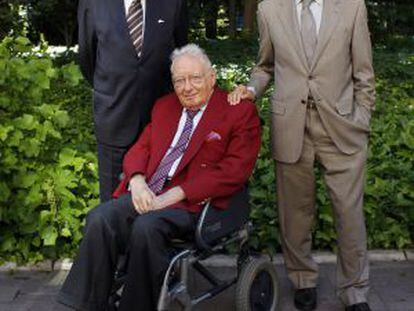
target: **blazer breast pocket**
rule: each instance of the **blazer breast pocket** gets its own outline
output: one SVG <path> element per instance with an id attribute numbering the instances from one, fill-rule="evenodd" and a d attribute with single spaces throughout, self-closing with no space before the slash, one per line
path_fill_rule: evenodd
<path id="1" fill-rule="evenodd" d="M 270 111 L 275 114 L 280 115 L 284 115 L 286 112 L 286 107 L 285 103 L 281 102 L 282 101 L 271 100 L 271 104 Z"/>

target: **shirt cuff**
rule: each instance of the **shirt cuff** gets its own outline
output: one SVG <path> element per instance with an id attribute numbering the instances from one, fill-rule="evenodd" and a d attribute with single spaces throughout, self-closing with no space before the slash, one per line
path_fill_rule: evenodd
<path id="1" fill-rule="evenodd" d="M 253 93 L 256 98 L 256 90 L 254 86 L 247 86 L 247 88 L 246 86 L 247 90 Z"/>

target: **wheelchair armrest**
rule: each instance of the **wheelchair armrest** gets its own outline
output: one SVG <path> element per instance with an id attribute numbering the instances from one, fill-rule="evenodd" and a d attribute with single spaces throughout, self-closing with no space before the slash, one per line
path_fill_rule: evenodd
<path id="1" fill-rule="evenodd" d="M 210 251 L 213 249 L 212 248 L 203 237 L 202 232 L 202 230 L 206 220 L 206 216 L 211 208 L 212 208 L 210 201 L 208 201 L 204 206 L 200 215 L 195 233 L 195 241 L 197 246 L 201 249 L 206 251 Z"/>
<path id="2" fill-rule="evenodd" d="M 233 233 L 241 229 L 242 227 L 248 220 L 250 208 L 247 187 L 245 187 L 233 195 L 226 209 L 217 209 L 209 202 L 205 204 L 200 214 L 195 233 L 195 240 L 197 248 L 206 251 L 211 252 L 221 238 L 229 237 Z"/>

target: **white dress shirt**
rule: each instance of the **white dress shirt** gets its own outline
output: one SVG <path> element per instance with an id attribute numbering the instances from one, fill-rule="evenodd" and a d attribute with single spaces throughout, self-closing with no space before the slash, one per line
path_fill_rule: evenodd
<path id="1" fill-rule="evenodd" d="M 142 33 L 142 37 L 144 40 L 145 26 L 145 22 L 146 4 L 146 0 L 141 0 L 142 7 L 143 11 L 143 20 Z M 125 16 L 129 16 L 128 15 L 129 8 L 132 3 L 135 0 L 123 0 L 124 2 Z"/>
<path id="2" fill-rule="evenodd" d="M 316 26 L 317 36 L 319 33 L 319 31 L 321 23 L 322 18 L 323 2 L 325 0 L 314 0 L 310 5 L 310 10 L 314 18 Z M 299 27 L 301 24 L 301 18 L 302 4 L 302 0 L 294 0 L 296 5 L 298 21 Z"/>
<path id="3" fill-rule="evenodd" d="M 170 153 L 177 143 L 182 132 L 183 131 L 186 119 L 186 109 L 183 109 L 176 132 L 171 144 L 164 157 L 168 155 Z M 189 141 L 190 141 L 193 134 L 202 117 L 203 114 L 207 106 L 207 104 L 202 107 L 201 107 L 199 112 L 194 116 L 192 130 L 190 134 L 190 138 Z M 168 177 L 172 177 L 174 174 L 182 158 L 182 156 L 181 156 L 174 162 L 168 174 Z"/>

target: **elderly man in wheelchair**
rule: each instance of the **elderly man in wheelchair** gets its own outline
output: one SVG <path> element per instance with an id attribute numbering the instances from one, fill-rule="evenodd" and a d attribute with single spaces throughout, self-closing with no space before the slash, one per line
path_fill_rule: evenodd
<path id="1" fill-rule="evenodd" d="M 277 302 L 276 274 L 270 262 L 259 258 L 250 257 L 246 244 L 249 227 L 247 221 L 249 210 L 245 186 L 254 166 L 260 146 L 260 123 L 255 106 L 246 101 L 234 106 L 227 104 L 227 93 L 215 86 L 216 77 L 208 56 L 197 45 L 191 44 L 173 51 L 171 69 L 174 92 L 158 100 L 154 106 L 150 123 L 125 157 L 123 167 L 123 178 L 111 201 L 103 203 L 91 210 L 87 216 L 83 240 L 71 270 L 58 296 L 58 301 L 76 310 L 168 310 L 174 304 L 188 310 L 198 303 L 217 294 L 237 282 L 237 308 L 243 310 L 275 310 Z M 221 281 L 199 262 L 219 251 L 232 242 L 238 242 L 240 247 L 238 276 L 232 280 Z M 212 289 L 196 297 L 191 297 L 187 285 L 187 276 L 190 265 L 212 284 Z"/>

